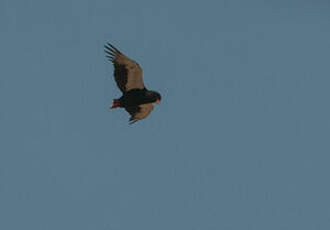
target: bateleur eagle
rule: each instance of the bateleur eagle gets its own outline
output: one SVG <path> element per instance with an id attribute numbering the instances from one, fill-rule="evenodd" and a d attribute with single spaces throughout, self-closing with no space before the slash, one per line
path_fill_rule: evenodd
<path id="1" fill-rule="evenodd" d="M 152 111 L 154 107 L 153 103 L 159 104 L 161 100 L 161 96 L 158 92 L 149 90 L 144 86 L 142 69 L 139 64 L 129 58 L 119 51 L 119 50 L 109 43 L 103 47 L 105 47 L 106 57 L 113 63 L 114 67 L 114 77 L 118 87 L 122 91 L 122 95 L 119 99 L 114 99 L 112 104 L 111 109 L 118 108 L 124 108 L 131 116 L 129 120 L 129 124 L 132 124 L 139 120 L 145 119 Z"/>

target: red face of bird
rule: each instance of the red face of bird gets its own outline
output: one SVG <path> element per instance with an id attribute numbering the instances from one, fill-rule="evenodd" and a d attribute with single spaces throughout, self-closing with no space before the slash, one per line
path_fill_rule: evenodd
<path id="1" fill-rule="evenodd" d="M 157 97 L 156 98 L 156 103 L 159 104 L 160 104 L 161 100 L 161 96 L 157 91 L 156 93 Z"/>
<path id="2" fill-rule="evenodd" d="M 158 104 L 160 104 L 161 100 L 161 96 L 158 92 L 154 91 L 150 91 L 152 94 L 154 98 L 154 102 Z"/>
<path id="3" fill-rule="evenodd" d="M 146 93 L 147 97 L 149 97 L 152 103 L 155 103 L 160 104 L 161 98 L 161 96 L 158 92 L 154 91 L 147 91 Z"/>

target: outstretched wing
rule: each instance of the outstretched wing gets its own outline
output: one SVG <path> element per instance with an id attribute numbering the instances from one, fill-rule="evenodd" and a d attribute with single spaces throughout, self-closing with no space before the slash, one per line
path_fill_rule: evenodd
<path id="1" fill-rule="evenodd" d="M 145 119 L 152 111 L 154 106 L 152 103 L 147 103 L 149 104 L 143 104 L 136 106 L 129 107 L 125 108 L 126 110 L 131 116 L 129 120 L 129 123 L 132 124 L 139 120 Z"/>
<path id="2" fill-rule="evenodd" d="M 127 57 L 123 54 L 117 49 L 109 43 L 108 42 L 105 46 L 106 57 L 111 61 L 113 62 L 114 66 L 114 77 L 116 82 L 119 89 L 124 93 L 132 89 L 143 89 L 144 85 L 142 75 L 142 68 L 134 61 Z"/>

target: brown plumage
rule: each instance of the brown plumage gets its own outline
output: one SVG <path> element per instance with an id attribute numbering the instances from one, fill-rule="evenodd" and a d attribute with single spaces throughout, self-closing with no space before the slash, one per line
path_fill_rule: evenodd
<path id="1" fill-rule="evenodd" d="M 115 108 L 120 107 L 124 108 L 131 116 L 130 120 L 130 124 L 143 119 L 147 117 L 152 111 L 154 106 L 153 105 L 154 102 L 159 103 L 161 99 L 160 93 L 154 91 L 150 91 L 145 88 L 143 81 L 143 72 L 141 67 L 134 61 L 129 58 L 119 51 L 119 50 L 109 43 L 105 47 L 106 57 L 111 60 L 114 66 L 114 77 L 118 87 L 123 94 L 119 99 L 115 99 L 111 108 Z"/>
<path id="2" fill-rule="evenodd" d="M 152 111 L 154 107 L 155 106 L 151 103 L 147 103 L 149 104 L 142 104 L 138 106 L 136 106 L 126 107 L 125 109 L 131 116 L 130 121 L 129 119 L 131 125 L 132 124 L 139 120 L 141 120 L 147 117 Z"/>

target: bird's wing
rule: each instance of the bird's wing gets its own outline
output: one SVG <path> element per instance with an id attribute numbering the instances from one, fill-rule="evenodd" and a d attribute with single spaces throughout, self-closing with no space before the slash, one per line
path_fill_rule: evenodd
<path id="1" fill-rule="evenodd" d="M 106 57 L 114 64 L 114 77 L 118 87 L 123 93 L 128 91 L 132 89 L 143 89 L 144 85 L 142 75 L 142 68 L 134 61 L 127 57 L 123 54 L 116 48 L 109 43 L 108 42 L 105 46 Z"/>
<path id="2" fill-rule="evenodd" d="M 136 106 L 129 107 L 125 108 L 126 110 L 131 116 L 129 120 L 130 124 L 132 124 L 139 120 L 141 120 L 147 117 L 152 111 L 154 107 L 155 106 L 151 103 L 147 103 L 149 104 L 143 104 Z"/>

